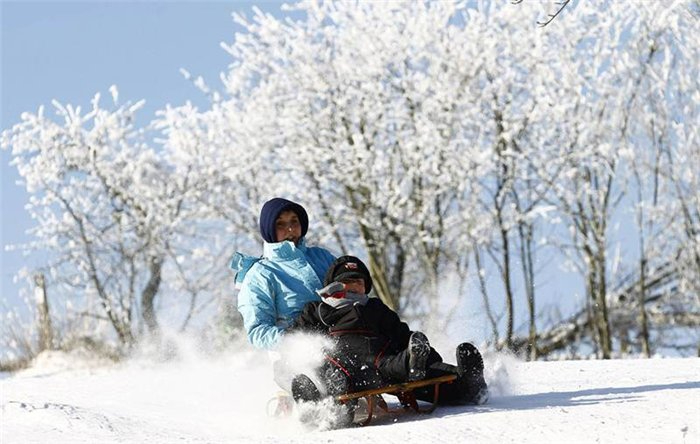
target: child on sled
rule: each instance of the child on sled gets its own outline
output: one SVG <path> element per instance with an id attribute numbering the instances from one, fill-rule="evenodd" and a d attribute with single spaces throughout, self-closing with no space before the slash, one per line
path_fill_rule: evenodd
<path id="1" fill-rule="evenodd" d="M 478 350 L 471 343 L 461 343 L 456 350 L 457 366 L 443 363 L 441 357 L 430 345 L 427 337 L 422 332 L 414 332 L 390 309 L 378 298 L 367 296 L 372 287 L 372 280 L 366 265 L 354 256 L 342 256 L 332 263 L 325 277 L 324 288 L 317 291 L 322 300 L 307 303 L 302 312 L 288 331 L 302 331 L 322 333 L 334 339 L 334 348 L 328 352 L 325 363 L 319 374 L 329 395 L 336 395 L 403 382 L 407 382 L 453 374 L 457 376 L 455 383 L 447 385 L 440 393 L 437 404 L 483 404 L 488 398 L 488 389 L 483 377 L 483 361 Z M 296 401 L 318 401 L 321 397 L 320 391 L 309 376 L 301 374 L 294 377 L 292 383 L 292 394 Z M 434 402 L 432 393 L 427 389 L 416 389 L 416 398 Z"/>

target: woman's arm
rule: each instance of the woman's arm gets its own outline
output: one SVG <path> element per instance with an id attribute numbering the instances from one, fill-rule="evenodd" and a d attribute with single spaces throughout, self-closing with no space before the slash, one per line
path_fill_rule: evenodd
<path id="1" fill-rule="evenodd" d="M 282 336 L 284 329 L 276 325 L 277 319 L 277 310 L 274 302 L 275 290 L 274 285 L 269 278 L 260 273 L 256 265 L 246 276 L 242 284 L 242 288 L 238 295 L 238 309 L 243 318 L 245 328 L 249 342 L 256 348 L 267 349 L 274 348 Z"/>

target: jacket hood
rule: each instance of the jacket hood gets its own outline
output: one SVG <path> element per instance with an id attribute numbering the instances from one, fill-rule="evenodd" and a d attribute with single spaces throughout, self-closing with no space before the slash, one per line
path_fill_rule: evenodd
<path id="1" fill-rule="evenodd" d="M 259 222 L 260 233 L 264 241 L 270 243 L 277 243 L 276 232 L 276 221 L 280 214 L 286 211 L 292 211 L 298 216 L 301 227 L 301 236 L 304 237 L 308 230 L 308 216 L 306 211 L 301 205 L 283 198 L 273 198 L 265 203 L 262 208 L 260 213 Z"/>

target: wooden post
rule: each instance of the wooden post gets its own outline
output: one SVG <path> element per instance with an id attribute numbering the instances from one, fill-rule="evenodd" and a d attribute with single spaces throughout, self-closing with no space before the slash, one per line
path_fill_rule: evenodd
<path id="1" fill-rule="evenodd" d="M 35 300 L 37 304 L 38 316 L 39 346 L 39 351 L 51 349 L 53 344 L 53 333 L 51 321 L 47 294 L 45 276 L 41 273 L 37 273 L 34 277 L 34 281 L 36 285 L 34 292 L 35 294 Z"/>

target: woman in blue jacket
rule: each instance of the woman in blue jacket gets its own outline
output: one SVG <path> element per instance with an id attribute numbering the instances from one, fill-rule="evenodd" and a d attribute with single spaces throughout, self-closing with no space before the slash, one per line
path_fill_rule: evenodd
<path id="1" fill-rule="evenodd" d="M 236 284 L 240 289 L 238 296 L 238 309 L 242 316 L 248 339 L 253 346 L 262 349 L 275 349 L 285 331 L 294 321 L 308 302 L 321 300 L 316 291 L 322 287 L 324 275 L 335 258 L 330 252 L 323 248 L 306 246 L 305 239 L 308 228 L 308 215 L 304 208 L 298 204 L 283 198 L 273 198 L 263 205 L 259 220 L 260 233 L 264 241 L 262 258 L 255 258 L 238 253 L 234 257 L 231 267 L 237 270 Z"/>

